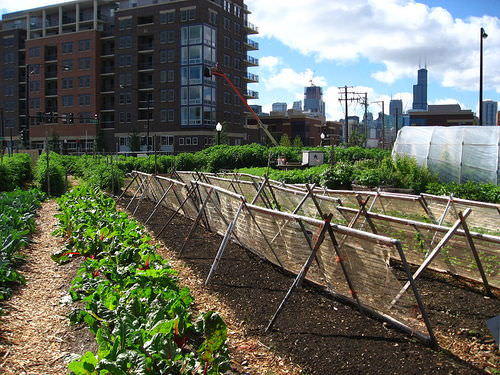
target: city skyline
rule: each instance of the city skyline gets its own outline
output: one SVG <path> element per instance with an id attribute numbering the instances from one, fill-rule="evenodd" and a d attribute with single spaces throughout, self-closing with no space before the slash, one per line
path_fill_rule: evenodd
<path id="1" fill-rule="evenodd" d="M 344 17 L 351 23 L 363 22 L 365 32 L 352 31 L 352 47 L 346 46 L 345 23 L 321 22 L 343 6 L 343 0 L 322 7 L 313 5 L 319 0 L 297 1 L 296 7 L 286 6 L 286 2 L 277 1 L 270 5 L 264 0 L 249 0 L 248 5 L 253 13 L 250 18 L 260 29 L 260 35 L 255 38 L 260 44 L 260 50 L 253 55 L 260 59 L 260 68 L 253 71 L 260 76 L 260 83 L 249 85 L 249 89 L 260 92 L 260 100 L 250 103 L 262 105 L 264 112 L 269 112 L 273 102 L 287 102 L 291 108 L 294 101 L 303 100 L 303 89 L 312 83 L 323 88 L 328 119 L 337 120 L 344 117 L 343 110 L 338 100 L 337 86 L 351 85 L 361 92 L 368 92 L 369 102 L 384 100 L 388 109 L 390 99 L 402 99 L 404 111 L 412 108 L 412 87 L 416 81 L 418 68 L 427 65 L 429 71 L 428 92 L 428 104 L 447 104 L 456 103 L 475 112 L 478 108 L 477 84 L 479 72 L 476 56 L 479 48 L 479 27 L 484 25 L 489 35 L 485 42 L 485 99 L 500 100 L 500 67 L 494 64 L 500 57 L 500 19 L 492 14 L 495 0 L 486 0 L 478 4 L 457 0 L 388 1 L 381 5 L 375 5 L 363 0 L 356 0 L 346 9 Z M 408 27 L 402 24 L 381 26 L 387 19 L 365 23 L 369 14 L 378 11 L 382 17 L 390 17 L 394 12 L 403 14 L 413 10 L 419 14 L 418 19 L 412 17 L 413 27 L 421 27 L 414 37 L 409 34 Z M 58 2 L 53 0 L 44 0 L 35 2 L 6 0 L 1 5 L 0 13 Z M 369 35 L 385 37 L 381 51 L 388 57 L 372 54 L 373 48 L 383 42 L 360 40 Z M 338 38 L 334 38 L 329 49 L 323 48 L 328 37 L 325 31 L 341 34 Z M 289 28 L 302 12 L 308 12 L 300 27 Z M 311 26 L 302 38 L 291 39 L 307 26 Z M 361 115 L 362 107 L 351 106 L 350 113 Z M 390 41 L 401 43 L 401 49 L 391 49 Z M 377 114 L 379 109 L 373 104 L 369 110 Z M 463 61 L 458 61 L 454 55 L 461 56 Z M 317 13 L 315 9 L 322 9 L 323 15 Z M 454 48 L 443 48 L 450 43 Z M 284 16 L 276 17 L 277 12 Z"/>

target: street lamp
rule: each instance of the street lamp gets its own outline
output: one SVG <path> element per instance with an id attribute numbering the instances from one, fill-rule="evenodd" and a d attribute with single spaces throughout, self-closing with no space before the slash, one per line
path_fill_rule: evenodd
<path id="1" fill-rule="evenodd" d="M 483 126 L 483 39 L 485 39 L 489 36 L 481 26 L 480 35 L 480 83 L 479 104 L 479 126 Z"/>
<path id="2" fill-rule="evenodd" d="M 320 135 L 321 140 L 320 145 L 321 148 L 323 146 L 323 142 L 326 137 L 324 133 L 322 132 Z"/>
<path id="3" fill-rule="evenodd" d="M 150 150 L 150 144 L 149 140 L 150 136 L 150 97 L 148 96 L 146 101 L 147 105 L 147 136 L 146 134 L 147 149 L 148 153 Z M 139 94 L 140 90 L 136 88 L 131 87 L 130 85 L 120 84 L 120 86 L 119 86 L 121 89 L 130 88 L 134 90 Z"/>
<path id="4" fill-rule="evenodd" d="M 219 121 L 219 124 L 218 122 L 216 126 L 217 136 L 217 145 L 221 144 L 220 143 L 220 135 L 223 128 L 222 124 Z"/>

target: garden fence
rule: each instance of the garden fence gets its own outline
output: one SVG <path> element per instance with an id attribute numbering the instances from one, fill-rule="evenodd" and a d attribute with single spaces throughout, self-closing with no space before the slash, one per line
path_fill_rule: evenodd
<path id="1" fill-rule="evenodd" d="M 213 174 L 178 172 L 169 177 L 157 176 L 133 171 L 131 180 L 124 192 L 134 192 L 128 206 L 136 212 L 144 198 L 154 202 L 154 208 L 146 219 L 147 223 L 162 205 L 173 212 L 160 232 L 164 231 L 178 213 L 194 220 L 182 249 L 181 254 L 198 224 L 224 237 L 207 280 L 216 272 L 229 241 L 233 241 L 259 256 L 296 275 L 294 282 L 267 328 L 272 326 L 292 292 L 306 279 L 324 288 L 337 297 L 355 305 L 361 310 L 386 320 L 428 342 L 435 343 L 433 331 L 415 281 L 426 267 L 442 269 L 483 282 L 488 293 L 491 285 L 499 287 L 497 266 L 499 237 L 470 232 L 466 223 L 472 212 L 470 208 L 457 212 L 459 218 L 451 227 L 376 213 L 372 202 L 377 198 L 381 203 L 383 194 L 342 192 L 337 197 L 333 191 L 321 192 L 313 186 L 307 186 L 303 189 L 264 179 L 237 175 L 219 177 Z M 419 197 L 398 195 L 390 198 L 392 206 L 396 207 L 395 201 L 413 202 Z M 406 259 L 420 267 L 412 275 Z M 391 267 L 394 260 L 400 267 Z M 466 259 L 459 264 L 455 258 Z"/>

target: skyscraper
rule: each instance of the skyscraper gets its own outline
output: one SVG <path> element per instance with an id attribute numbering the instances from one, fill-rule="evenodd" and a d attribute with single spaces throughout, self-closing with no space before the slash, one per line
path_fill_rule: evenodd
<path id="1" fill-rule="evenodd" d="M 417 110 L 427 111 L 427 100 L 428 72 L 426 68 L 418 69 L 418 80 L 417 84 L 413 86 L 413 110 Z"/>
<path id="2" fill-rule="evenodd" d="M 295 101 L 293 104 L 293 110 L 298 111 L 302 111 L 302 101 Z"/>
<path id="3" fill-rule="evenodd" d="M 68 151 L 89 151 L 101 136 L 108 151 L 131 151 L 132 138 L 140 137 L 141 150 L 156 148 L 166 152 L 196 151 L 213 143 L 216 122 L 224 122 L 231 144 L 245 143 L 247 137 L 245 108 L 228 85 L 214 77 L 203 77 L 204 68 L 218 64 L 221 70 L 229 75 L 246 99 L 258 99 L 258 93 L 247 89 L 247 84 L 258 82 L 258 77 L 247 70 L 258 65 L 258 60 L 246 53 L 258 49 L 258 43 L 250 39 L 249 35 L 258 33 L 257 27 L 248 22 L 249 10 L 242 0 L 213 1 L 209 0 L 163 1 L 141 0 L 77 0 L 3 15 L 0 24 L 0 108 L 4 108 L 6 132 L 1 134 L 3 141 L 9 141 L 12 132 L 14 142 L 19 139 L 19 130 L 29 127 L 31 147 L 43 148 L 46 136 L 57 136 Z"/>
<path id="4" fill-rule="evenodd" d="M 483 125 L 486 126 L 496 126 L 497 120 L 498 102 L 491 100 L 484 100 L 483 103 Z"/>
<path id="5" fill-rule="evenodd" d="M 315 86 L 314 85 L 305 88 L 304 111 L 306 112 L 310 112 L 313 114 L 317 114 L 325 116 L 325 104 L 323 100 L 323 92 L 321 87 Z"/>
<path id="6" fill-rule="evenodd" d="M 283 112 L 283 113 L 287 111 L 287 103 L 277 102 L 272 104 L 272 111 L 275 112 Z"/>
<path id="7" fill-rule="evenodd" d="M 398 128 L 399 130 L 402 126 L 403 106 L 402 100 L 398 99 L 397 99 L 392 100 L 391 98 L 390 105 L 390 114 L 393 126 Z"/>

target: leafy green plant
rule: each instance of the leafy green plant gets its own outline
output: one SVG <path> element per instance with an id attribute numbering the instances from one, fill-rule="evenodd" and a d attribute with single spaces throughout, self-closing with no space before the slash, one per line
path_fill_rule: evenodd
<path id="1" fill-rule="evenodd" d="M 24 278 L 15 270 L 15 266 L 19 263 L 22 258 L 19 254 L 18 251 L 29 243 L 29 235 L 35 231 L 35 213 L 44 196 L 39 190 L 33 190 L 25 191 L 17 190 L 13 192 L 0 194 L 0 297 L 0 301 L 10 297 L 13 285 L 24 283 Z"/>
<path id="2" fill-rule="evenodd" d="M 426 193 L 437 195 L 444 195 L 448 196 L 451 194 L 458 198 L 494 203 L 500 203 L 500 186 L 492 184 L 486 184 L 469 181 L 463 184 L 453 183 L 439 183 L 435 182 L 427 184 L 426 189 Z"/>
<path id="3" fill-rule="evenodd" d="M 116 165 L 112 163 L 98 163 L 100 164 L 95 164 L 84 172 L 84 180 L 91 185 L 100 189 L 103 190 L 114 193 L 118 193 L 122 187 L 125 177 L 123 171 Z"/>
<path id="4" fill-rule="evenodd" d="M 0 191 L 11 191 L 17 188 L 23 187 L 29 183 L 32 180 L 33 176 L 31 161 L 31 157 L 27 154 L 14 154 L 11 156 L 5 156 L 1 159 L 0 168 Z"/>
<path id="5" fill-rule="evenodd" d="M 96 337 L 98 348 L 96 353 L 88 352 L 68 365 L 71 374 L 145 374 L 220 374 L 229 370 L 229 358 L 226 346 L 226 326 L 218 314 L 209 312 L 194 318 L 191 310 L 192 298 L 188 289 L 180 288 L 175 277 L 176 273 L 156 251 L 143 227 L 123 213 L 116 210 L 114 201 L 90 186 L 82 186 L 66 194 L 58 200 L 61 212 L 58 216 L 60 227 L 56 233 L 68 237 L 67 248 L 52 257 L 55 261 L 62 262 L 70 261 L 74 256 L 85 256 L 85 261 L 81 265 L 70 289 L 72 300 L 81 302 L 81 308 L 77 308 L 69 315 L 73 323 L 85 323 Z"/>
<path id="6" fill-rule="evenodd" d="M 58 154 L 52 153 L 48 154 L 42 154 L 38 160 L 35 169 L 35 182 L 38 188 L 47 193 L 54 196 L 58 196 L 64 193 L 67 187 L 66 175 L 66 171 Z M 48 163 L 46 162 L 48 157 Z"/>

